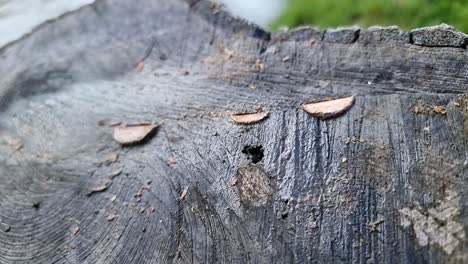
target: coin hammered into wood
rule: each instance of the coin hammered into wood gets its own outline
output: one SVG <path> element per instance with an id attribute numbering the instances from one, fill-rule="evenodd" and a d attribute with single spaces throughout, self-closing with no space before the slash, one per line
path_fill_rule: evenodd
<path id="1" fill-rule="evenodd" d="M 144 124 L 140 125 L 134 125 L 120 126 L 114 127 L 113 134 L 113 139 L 117 142 L 123 145 L 131 145 L 140 143 L 151 136 L 155 130 L 159 125 L 153 124 Z"/>
<path id="2" fill-rule="evenodd" d="M 307 103 L 302 105 L 302 109 L 309 114 L 315 117 L 326 119 L 335 117 L 339 116 L 351 108 L 354 103 L 354 96 L 347 97 L 337 99 L 315 102 Z"/>
<path id="3" fill-rule="evenodd" d="M 269 112 L 258 112 L 256 113 L 243 113 L 231 114 L 230 117 L 235 123 L 240 124 L 254 124 L 262 121 L 268 117 L 269 116 Z"/>

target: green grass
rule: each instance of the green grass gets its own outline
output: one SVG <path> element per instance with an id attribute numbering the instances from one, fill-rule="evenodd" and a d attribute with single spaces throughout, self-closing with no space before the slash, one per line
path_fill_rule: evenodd
<path id="1" fill-rule="evenodd" d="M 272 24 L 272 28 L 277 28 L 281 26 L 287 26 L 292 27 L 302 25 L 311 25 L 321 27 L 333 27 L 349 25 L 359 25 L 365 27 L 373 25 L 397 25 L 405 29 L 412 29 L 418 27 L 430 26 L 445 23 L 452 25 L 461 31 L 468 32 L 468 0 L 360 0 L 289 0 L 288 4 L 282 15 Z"/>

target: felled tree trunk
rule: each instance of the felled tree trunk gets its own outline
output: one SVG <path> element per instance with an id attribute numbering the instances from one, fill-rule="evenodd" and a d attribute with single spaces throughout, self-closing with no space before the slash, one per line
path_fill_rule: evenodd
<path id="1" fill-rule="evenodd" d="M 139 1 L 99 0 L 93 4 L 42 25 L 29 35 L 0 50 L 0 217 L 0 263 L 421 263 L 466 263 L 468 259 L 466 229 L 468 225 L 467 196 L 467 160 L 468 121 L 466 36 L 445 25 L 405 32 L 395 27 L 366 29 L 350 28 L 327 30 L 304 28 L 270 33 L 226 13 L 220 6 L 201 0 L 145 0 Z M 309 114 L 302 104 L 354 96 L 353 105 L 331 115 Z"/>

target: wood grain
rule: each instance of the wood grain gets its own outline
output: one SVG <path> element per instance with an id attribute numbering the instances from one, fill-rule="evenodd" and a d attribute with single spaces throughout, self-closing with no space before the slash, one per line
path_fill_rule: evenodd
<path id="1" fill-rule="evenodd" d="M 30 34 L 0 50 L 0 134 L 21 143 L 21 149 L 2 142 L 0 149 L 0 263 L 464 263 L 468 262 L 466 230 L 468 224 L 467 203 L 467 158 L 468 120 L 466 35 L 446 27 L 429 28 L 406 32 L 395 27 L 362 29 L 350 28 L 323 30 L 306 27 L 270 33 L 235 17 L 203 0 L 142 0 L 137 3 L 121 0 L 98 0 L 93 4 L 42 25 Z M 151 120 L 161 125 L 153 138 L 140 146 L 122 147 L 112 139 L 112 129 L 99 120 L 136 124 Z M 354 105 L 341 116 L 325 120 L 314 118 L 300 109 L 301 104 L 350 95 L 355 97 Z M 229 120 L 229 113 L 253 113 L 260 108 L 269 110 L 269 118 L 250 126 L 239 126 Z M 414 112 L 414 106 L 443 107 L 445 115 L 429 111 Z M 109 179 L 113 182 L 105 190 L 88 195 L 89 191 Z"/>

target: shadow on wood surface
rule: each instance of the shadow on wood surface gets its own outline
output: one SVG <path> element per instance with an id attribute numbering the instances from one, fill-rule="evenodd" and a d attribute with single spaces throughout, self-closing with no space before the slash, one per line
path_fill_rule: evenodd
<path id="1" fill-rule="evenodd" d="M 0 209 L 0 263 L 449 263 L 466 263 L 467 190 L 466 157 L 468 100 L 465 95 L 467 84 L 466 36 L 445 25 L 405 32 L 395 27 L 362 29 L 352 28 L 325 30 L 306 28 L 270 33 L 226 13 L 220 6 L 201 0 L 186 1 L 146 0 L 140 2 L 99 0 L 95 3 L 40 26 L 35 32 L 0 50 Z M 353 96 L 352 106 L 329 103 L 319 105 L 333 106 L 342 115 L 320 119 L 301 110 L 301 104 Z M 155 130 L 125 130 L 125 139 L 137 144 L 122 146 L 113 139 L 113 130 L 126 124 L 148 126 L 160 124 Z M 251 114 L 237 123 L 231 120 L 232 114 Z"/>

